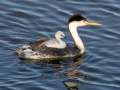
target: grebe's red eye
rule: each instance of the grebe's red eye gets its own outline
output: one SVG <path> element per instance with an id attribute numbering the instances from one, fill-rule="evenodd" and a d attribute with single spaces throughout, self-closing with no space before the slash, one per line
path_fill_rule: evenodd
<path id="1" fill-rule="evenodd" d="M 87 21 L 83 20 L 81 20 L 85 23 Z"/>

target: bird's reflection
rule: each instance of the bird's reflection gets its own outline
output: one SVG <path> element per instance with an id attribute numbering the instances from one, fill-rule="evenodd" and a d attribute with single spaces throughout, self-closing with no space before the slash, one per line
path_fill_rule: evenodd
<path id="1" fill-rule="evenodd" d="M 79 82 L 74 81 L 70 80 L 72 81 L 64 81 L 63 83 L 66 87 L 68 90 L 78 90 L 79 88 L 79 86 L 83 86 L 83 84 Z"/>
<path id="2" fill-rule="evenodd" d="M 36 66 L 43 67 L 47 68 L 45 67 L 47 67 L 55 69 L 59 69 L 58 71 L 53 74 L 53 78 L 54 77 L 57 79 L 64 78 L 62 77 L 67 77 L 68 79 L 63 81 L 63 83 L 68 90 L 78 90 L 79 86 L 83 86 L 83 83 L 80 82 L 79 78 L 86 79 L 86 76 L 80 72 L 79 68 L 80 68 L 81 63 L 85 62 L 84 61 L 83 56 L 79 56 L 79 57 L 74 58 L 70 60 L 70 58 L 68 61 L 68 59 L 52 60 L 24 60 L 27 62 Z"/>

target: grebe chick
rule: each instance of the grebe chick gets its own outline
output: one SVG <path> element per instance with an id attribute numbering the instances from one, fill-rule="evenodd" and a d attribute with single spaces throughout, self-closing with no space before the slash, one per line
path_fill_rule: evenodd
<path id="1" fill-rule="evenodd" d="M 44 42 L 43 45 L 47 47 L 57 48 L 61 48 L 61 49 L 66 47 L 66 43 L 60 39 L 62 38 L 66 38 L 65 34 L 61 31 L 58 31 L 57 33 L 56 31 L 55 38 L 49 40 Z"/>

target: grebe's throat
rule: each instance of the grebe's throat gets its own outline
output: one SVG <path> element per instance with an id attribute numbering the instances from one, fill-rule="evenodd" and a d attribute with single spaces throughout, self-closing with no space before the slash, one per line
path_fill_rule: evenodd
<path id="1" fill-rule="evenodd" d="M 76 21 L 74 22 L 69 23 L 68 27 L 72 36 L 73 40 L 74 40 L 75 44 L 81 51 L 80 53 L 82 53 L 86 50 L 85 49 L 84 45 L 81 39 L 78 34 L 77 29 L 78 25 L 76 24 L 77 22 Z"/>

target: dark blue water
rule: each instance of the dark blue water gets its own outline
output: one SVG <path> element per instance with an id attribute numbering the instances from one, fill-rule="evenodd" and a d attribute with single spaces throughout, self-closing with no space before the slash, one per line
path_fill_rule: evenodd
<path id="1" fill-rule="evenodd" d="M 49 0 L 1 0 L 0 5 L 0 90 L 120 90 L 120 29 L 120 9 L 119 0 L 114 1 L 114 0 L 84 0 L 53 0 L 55 1 Z M 79 28 L 78 29 L 79 34 L 83 41 L 86 48 L 86 52 L 82 58 L 76 60 L 56 61 L 49 61 L 43 62 L 33 60 L 29 61 L 24 60 L 20 60 L 14 52 L 14 50 L 23 45 L 27 43 L 36 39 L 44 37 L 49 38 L 53 38 L 56 31 L 60 30 L 64 32 L 69 38 L 63 40 L 67 43 L 73 43 L 71 36 L 67 28 L 67 20 L 73 13 L 77 13 L 81 14 L 86 17 L 88 21 L 94 21 L 102 24 L 102 27 L 93 27 L 87 26 Z"/>

